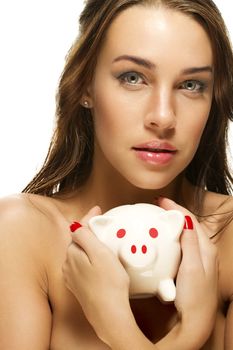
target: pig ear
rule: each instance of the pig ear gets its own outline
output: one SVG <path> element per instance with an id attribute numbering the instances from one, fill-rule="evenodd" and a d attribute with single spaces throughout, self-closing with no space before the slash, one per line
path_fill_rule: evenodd
<path id="1" fill-rule="evenodd" d="M 113 222 L 113 218 L 110 216 L 102 215 L 98 215 L 100 216 L 95 216 L 93 217 L 89 220 L 88 224 L 90 228 L 96 235 L 101 236 L 103 235 L 104 231 L 104 230 L 109 224 Z"/>
<path id="2" fill-rule="evenodd" d="M 174 233 L 174 237 L 177 238 L 179 237 L 183 229 L 184 225 L 184 217 L 183 213 L 177 210 L 169 210 L 164 213 L 160 214 L 160 216 L 159 216 L 164 222 L 168 222 L 172 229 L 172 233 Z"/>

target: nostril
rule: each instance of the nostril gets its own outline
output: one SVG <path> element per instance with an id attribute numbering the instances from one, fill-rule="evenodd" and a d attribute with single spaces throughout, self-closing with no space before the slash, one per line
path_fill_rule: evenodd
<path id="1" fill-rule="evenodd" d="M 147 253 L 147 249 L 146 245 L 143 245 L 142 248 L 142 253 L 145 254 Z"/>
<path id="2" fill-rule="evenodd" d="M 137 249 L 135 245 L 132 245 L 131 247 L 131 251 L 134 255 L 136 253 Z"/>

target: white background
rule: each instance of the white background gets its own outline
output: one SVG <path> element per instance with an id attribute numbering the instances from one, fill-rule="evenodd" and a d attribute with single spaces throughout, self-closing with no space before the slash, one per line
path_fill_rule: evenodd
<path id="1" fill-rule="evenodd" d="M 83 1 L 75 0 L 8 0 L 0 3 L 0 196 L 21 191 L 34 175 L 39 168 L 46 155 L 53 127 L 55 108 L 55 94 L 58 80 L 63 68 L 65 56 L 77 34 L 79 14 L 83 6 Z M 226 22 L 233 41 L 233 16 L 230 7 L 232 0 L 216 0 Z M 233 127 L 231 133 L 231 153 L 233 153 Z"/>

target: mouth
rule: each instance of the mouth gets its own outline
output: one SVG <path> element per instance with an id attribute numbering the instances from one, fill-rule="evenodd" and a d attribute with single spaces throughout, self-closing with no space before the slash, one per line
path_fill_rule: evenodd
<path id="1" fill-rule="evenodd" d="M 168 143 L 164 142 L 153 141 L 148 143 L 137 145 L 139 146 L 132 147 L 132 149 L 136 154 L 138 158 L 148 163 L 158 165 L 164 165 L 170 162 L 173 158 L 177 152 L 177 149 L 172 145 Z"/>
<path id="2" fill-rule="evenodd" d="M 167 142 L 163 142 L 155 140 L 156 141 L 152 141 L 140 144 L 134 147 L 133 148 L 133 149 L 150 151 L 151 152 L 176 152 L 177 150 L 173 145 Z"/>
<path id="3" fill-rule="evenodd" d="M 146 152 L 159 153 L 175 153 L 178 151 L 174 150 L 165 149 L 153 148 L 145 148 L 137 147 L 133 147 L 133 150 L 138 151 Z"/>

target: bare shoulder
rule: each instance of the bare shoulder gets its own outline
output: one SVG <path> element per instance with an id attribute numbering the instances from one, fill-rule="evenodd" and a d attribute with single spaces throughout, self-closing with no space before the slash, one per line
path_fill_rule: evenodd
<path id="1" fill-rule="evenodd" d="M 222 295 L 225 300 L 232 300 L 233 296 L 233 197 L 225 195 L 217 194 L 209 192 L 207 196 L 206 201 L 210 212 L 212 209 L 212 216 L 209 211 L 210 216 L 209 220 L 210 224 L 214 227 L 215 234 L 212 241 L 216 244 L 218 251 L 219 264 L 220 272 L 220 282 Z"/>
<path id="2" fill-rule="evenodd" d="M 233 244 L 233 197 L 228 195 L 224 195 L 211 192 L 207 192 L 204 201 L 204 212 L 203 219 L 207 226 L 211 227 L 213 235 L 210 235 L 210 237 L 214 236 L 217 239 L 221 240 L 221 242 L 230 240 Z"/>
<path id="3" fill-rule="evenodd" d="M 58 211 L 51 198 L 36 195 L 26 194 L 19 194 L 0 199 L 0 238 L 1 242 L 11 242 L 12 248 L 17 247 L 17 250 L 22 250 L 33 249 L 35 253 L 41 254 L 46 254 L 49 248 L 56 238 L 59 242 L 59 236 L 64 229 L 64 228 L 68 226 L 63 216 Z"/>
<path id="4" fill-rule="evenodd" d="M 55 218 L 56 207 L 53 202 L 53 199 L 45 196 L 30 194 L 19 194 L 13 195 L 6 197 L 0 198 L 0 219 L 15 218 L 21 219 L 20 218 L 22 214 L 24 219 L 28 214 L 33 215 L 33 218 L 38 217 L 42 218 L 43 217 L 49 219 Z"/>
<path id="5" fill-rule="evenodd" d="M 228 212 L 233 211 L 233 196 L 216 193 L 208 191 L 206 191 L 204 198 L 204 203 L 205 211 L 209 213 L 209 214 L 214 213 L 224 213 Z"/>
<path id="6" fill-rule="evenodd" d="M 203 202 L 203 215 L 201 215 L 201 220 L 206 222 L 207 226 L 211 227 L 211 229 L 214 235 L 220 232 L 226 231 L 231 225 L 233 218 L 233 197 L 229 195 L 225 195 L 211 192 L 206 192 Z"/>
<path id="7" fill-rule="evenodd" d="M 52 276 L 57 274 L 57 270 L 61 271 L 61 264 L 65 257 L 66 246 L 69 235 L 65 234 L 63 226 L 66 227 L 66 223 L 61 214 L 57 210 L 52 200 L 46 197 L 23 194 L 0 199 L 0 271 L 1 281 L 5 282 L 0 284 L 0 308 L 1 312 L 0 323 L 0 333 L 1 343 L 4 349 L 48 349 L 50 346 L 52 319 L 51 307 L 49 302 Z"/>
<path id="8" fill-rule="evenodd" d="M 12 234 L 16 231 L 21 233 L 19 234 L 25 234 L 33 228 L 33 231 L 37 231 L 39 228 L 37 224 L 43 222 L 46 217 L 48 222 L 48 217 L 43 209 L 43 205 L 38 206 L 33 203 L 32 199 L 37 197 L 29 195 L 19 194 L 3 198 L 0 201 L 0 226 L 2 231 L 1 235 L 7 235 Z M 39 201 L 43 204 L 43 198 Z"/>
<path id="9" fill-rule="evenodd" d="M 58 270 L 61 274 L 61 266 L 65 259 L 67 246 L 71 242 L 71 238 L 69 234 L 69 227 L 64 217 L 59 211 L 51 198 L 36 195 L 26 194 L 21 194 L 0 199 L 0 275 L 7 281 L 9 285 L 15 284 L 17 288 L 30 285 L 30 291 L 42 297 L 43 293 L 47 294 L 49 288 L 49 284 L 54 278 Z M 5 288 L 1 293 L 6 292 Z"/>

